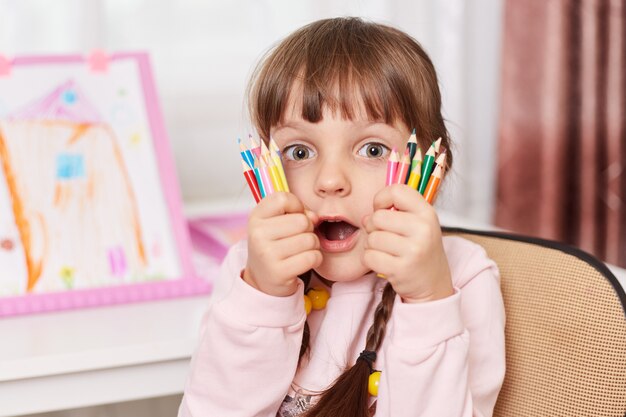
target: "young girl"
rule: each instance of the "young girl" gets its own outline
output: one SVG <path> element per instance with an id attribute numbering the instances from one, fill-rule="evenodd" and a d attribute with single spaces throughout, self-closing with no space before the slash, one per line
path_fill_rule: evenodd
<path id="1" fill-rule="evenodd" d="M 496 266 L 479 246 L 457 237 L 442 237 L 436 212 L 415 189 L 405 185 L 385 186 L 387 159 L 392 148 L 403 150 L 414 127 L 423 151 L 440 136 L 446 149 L 451 149 L 440 110 L 441 100 L 433 64 L 417 42 L 397 29 L 352 18 L 337 18 L 310 23 L 281 42 L 260 64 L 250 84 L 250 107 L 253 122 L 263 140 L 275 139 L 281 151 L 290 192 L 273 193 L 262 200 L 250 213 L 247 241 L 234 246 L 224 261 L 214 295 L 214 301 L 202 325 L 201 337 L 178 416 L 437 416 L 491 416 L 504 375 L 504 312 Z M 331 294 L 325 307 L 306 314 L 302 294 L 310 288 Z M 375 370 L 380 371 L 377 396 L 368 395 L 369 376 Z"/>

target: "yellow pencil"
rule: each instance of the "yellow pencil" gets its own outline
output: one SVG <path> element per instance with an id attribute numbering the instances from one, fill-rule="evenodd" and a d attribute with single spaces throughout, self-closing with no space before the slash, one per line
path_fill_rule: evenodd
<path id="1" fill-rule="evenodd" d="M 270 158 L 268 161 L 268 165 L 269 169 L 270 177 L 275 190 L 278 191 L 285 191 L 283 186 L 282 183 L 279 171 L 274 160 Z"/>
<path id="2" fill-rule="evenodd" d="M 270 156 L 270 152 L 264 140 L 261 140 L 261 155 L 263 156 L 268 160 Z"/>
<path id="3" fill-rule="evenodd" d="M 281 154 L 279 149 L 277 145 L 273 139 L 270 139 L 270 145 L 271 157 L 278 170 L 280 176 L 282 189 L 283 191 L 290 192 L 289 187 L 287 181 L 282 163 Z"/>
<path id="4" fill-rule="evenodd" d="M 422 157 L 421 150 L 418 148 L 413 158 L 411 166 L 411 172 L 407 184 L 413 189 L 417 190 L 421 176 Z"/>

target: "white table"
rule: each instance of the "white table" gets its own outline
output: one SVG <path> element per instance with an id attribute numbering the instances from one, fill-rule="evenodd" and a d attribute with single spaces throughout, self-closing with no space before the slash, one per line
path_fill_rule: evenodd
<path id="1" fill-rule="evenodd" d="M 207 296 L 133 304 L 19 317 L 0 320 L 0 417 L 13 416 L 149 398 L 182 393 L 191 355 L 196 345 L 200 320 L 209 300 Z M 191 215 L 233 208 L 223 204 L 193 205 L 187 207 L 187 214 Z M 441 215 L 442 224 L 471 228 L 490 228 L 468 223 L 462 219 Z M 622 284 L 626 284 L 626 270 L 615 269 Z"/>
<path id="2" fill-rule="evenodd" d="M 188 369 L 190 357 L 196 344 L 200 320 L 209 299 L 204 296 L 71 311 L 20 317 L 0 320 L 0 416 L 4 417 L 126 401 L 181 393 Z"/>

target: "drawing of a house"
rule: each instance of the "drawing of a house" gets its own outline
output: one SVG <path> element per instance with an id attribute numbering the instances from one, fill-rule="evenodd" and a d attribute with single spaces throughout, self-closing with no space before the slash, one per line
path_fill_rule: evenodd
<path id="1" fill-rule="evenodd" d="M 49 94 L 0 120 L 0 167 L 9 197 L 9 221 L 14 221 L 18 242 L 10 247 L 13 262 L 21 263 L 25 276 L 10 277 L 18 294 L 50 292 L 71 289 L 99 287 L 126 283 L 141 275 L 147 264 L 136 200 L 126 166 L 114 131 L 102 118 L 72 79 L 56 88 Z M 6 221 L 5 213 L 0 213 L 0 221 Z"/>

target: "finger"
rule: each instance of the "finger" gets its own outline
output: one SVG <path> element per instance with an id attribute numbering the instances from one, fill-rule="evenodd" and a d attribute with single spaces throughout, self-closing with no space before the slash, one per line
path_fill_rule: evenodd
<path id="1" fill-rule="evenodd" d="M 253 210 L 254 215 L 259 218 L 269 218 L 288 213 L 304 213 L 304 206 L 300 200 L 293 194 L 288 192 L 278 192 L 267 196 L 260 201 Z"/>
<path id="2" fill-rule="evenodd" d="M 319 249 L 320 245 L 318 237 L 314 233 L 311 232 L 307 233 L 302 233 L 279 240 L 274 243 L 273 254 L 280 260 L 282 260 L 302 252 Z"/>
<path id="3" fill-rule="evenodd" d="M 249 232 L 251 240 L 272 240 L 281 239 L 303 233 L 314 231 L 314 226 L 310 219 L 303 213 L 291 213 L 257 221 L 251 221 Z"/>
<path id="4" fill-rule="evenodd" d="M 397 184 L 391 186 L 385 187 L 376 194 L 373 202 L 374 210 L 383 209 L 387 209 L 393 207 L 398 210 L 408 212 L 417 212 L 425 207 L 428 207 L 429 205 L 420 193 L 415 191 L 409 186 L 401 184 Z"/>
<path id="5" fill-rule="evenodd" d="M 282 261 L 281 264 L 281 272 L 284 272 L 285 276 L 295 276 L 300 275 L 310 270 L 318 267 L 322 261 L 322 255 L 320 250 L 310 250 L 309 251 L 301 252 Z"/>
<path id="6" fill-rule="evenodd" d="M 374 231 L 368 235 L 366 243 L 366 249 L 379 251 L 394 256 L 400 256 L 406 251 L 405 249 L 408 243 L 408 239 L 398 235 L 399 234 L 383 231 Z"/>
<path id="7" fill-rule="evenodd" d="M 314 212 L 310 210 L 306 209 L 305 209 L 304 213 L 311 221 L 313 225 L 317 224 L 319 220 L 319 216 Z"/>
<path id="8" fill-rule="evenodd" d="M 363 253 L 362 258 L 363 264 L 372 270 L 378 273 L 383 275 L 388 279 L 391 275 L 392 270 L 393 272 L 393 266 L 397 259 L 396 257 L 387 253 L 376 250 L 366 249 Z"/>
<path id="9" fill-rule="evenodd" d="M 419 217 L 418 217 L 413 213 L 404 212 L 395 210 L 380 209 L 375 211 L 367 220 L 367 222 L 364 226 L 367 232 L 370 233 L 381 230 L 395 233 L 406 237 L 414 235 L 418 226 L 419 222 L 424 221 Z"/>

